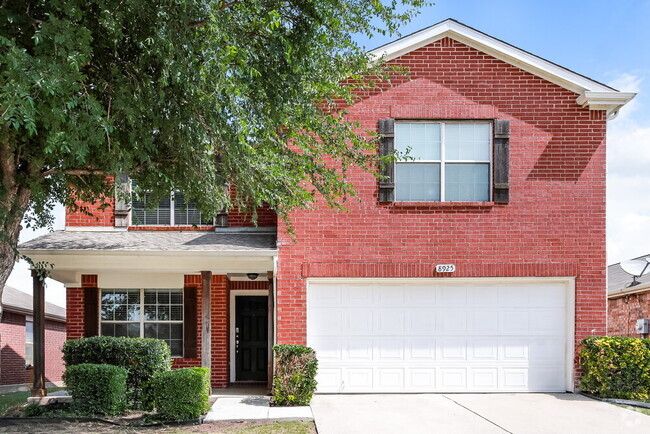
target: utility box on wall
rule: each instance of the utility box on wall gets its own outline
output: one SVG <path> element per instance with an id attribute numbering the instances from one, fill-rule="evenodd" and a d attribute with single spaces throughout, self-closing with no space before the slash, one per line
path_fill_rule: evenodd
<path id="1" fill-rule="evenodd" d="M 641 334 L 645 334 L 649 333 L 650 325 L 650 319 L 638 319 L 635 326 L 636 333 Z"/>

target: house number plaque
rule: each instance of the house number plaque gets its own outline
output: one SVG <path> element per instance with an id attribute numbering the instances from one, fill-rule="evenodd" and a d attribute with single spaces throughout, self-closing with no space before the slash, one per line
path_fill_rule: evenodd
<path id="1" fill-rule="evenodd" d="M 455 272 L 455 264 L 437 264 L 436 267 L 436 272 L 439 273 L 451 273 Z"/>

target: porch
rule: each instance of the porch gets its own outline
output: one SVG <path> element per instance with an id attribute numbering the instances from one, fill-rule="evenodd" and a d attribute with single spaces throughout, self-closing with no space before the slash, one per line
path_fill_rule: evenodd
<path id="1" fill-rule="evenodd" d="M 272 356 L 270 349 L 274 343 L 275 306 L 274 273 L 277 254 L 275 231 L 249 229 L 245 231 L 199 232 L 58 231 L 20 245 L 20 251 L 38 262 L 46 262 L 53 265 L 50 277 L 65 284 L 67 292 L 67 339 L 103 335 L 138 337 L 153 337 L 165 340 L 171 347 L 174 367 L 202 366 L 211 368 L 212 388 L 226 388 L 233 384 L 270 387 Z M 43 339 L 39 343 L 38 304 L 43 302 L 45 289 L 41 280 L 34 273 L 35 396 L 44 394 L 43 376 L 37 367 L 45 362 L 39 348 L 44 346 Z"/>

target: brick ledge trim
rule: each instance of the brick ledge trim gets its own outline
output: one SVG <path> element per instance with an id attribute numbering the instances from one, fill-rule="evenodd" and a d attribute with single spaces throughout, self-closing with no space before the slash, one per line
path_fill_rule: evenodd
<path id="1" fill-rule="evenodd" d="M 319 263 L 302 263 L 302 278 L 319 277 L 367 277 L 422 278 L 443 277 L 447 278 L 460 277 L 579 277 L 579 263 L 493 263 L 489 264 L 463 263 L 456 262 L 456 271 L 452 273 L 436 273 L 436 264 L 405 263 L 334 263 L 319 262 Z"/>

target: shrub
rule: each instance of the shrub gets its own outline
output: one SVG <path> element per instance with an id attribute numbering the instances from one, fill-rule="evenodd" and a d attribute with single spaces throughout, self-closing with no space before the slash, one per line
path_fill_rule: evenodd
<path id="1" fill-rule="evenodd" d="M 198 418 L 210 408 L 209 403 L 210 386 L 209 369 L 205 368 L 192 367 L 157 373 L 152 380 L 152 393 L 156 411 L 161 418 L 168 420 L 180 421 Z"/>
<path id="2" fill-rule="evenodd" d="M 156 373 L 166 371 L 171 368 L 171 354 L 168 346 L 164 341 L 156 339 L 99 336 L 66 341 L 63 347 L 63 359 L 68 367 L 86 363 L 107 364 L 121 367 L 127 370 L 127 394 L 129 402 L 136 408 L 150 408 L 152 403 L 148 382 Z"/>
<path id="3" fill-rule="evenodd" d="M 275 371 L 273 381 L 273 395 L 272 402 L 274 405 L 287 406 L 294 406 L 309 405 L 312 397 L 316 389 L 317 383 L 315 379 L 318 363 L 314 350 L 309 347 L 298 345 L 277 345 L 273 347 L 275 355 Z"/>
<path id="4" fill-rule="evenodd" d="M 74 407 L 82 412 L 90 414 L 102 414 L 113 415 L 121 413 L 126 409 L 126 385 L 127 373 L 125 369 L 117 366 L 102 364 L 80 364 L 67 367 L 63 377 L 67 389 L 73 398 Z"/>
<path id="5" fill-rule="evenodd" d="M 581 390 L 606 398 L 614 398 L 644 400 L 650 396 L 650 340 L 637 338 L 615 337 L 588 337 L 583 340 L 580 354 L 582 371 L 581 384 Z"/>

